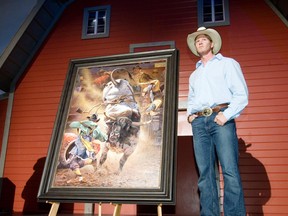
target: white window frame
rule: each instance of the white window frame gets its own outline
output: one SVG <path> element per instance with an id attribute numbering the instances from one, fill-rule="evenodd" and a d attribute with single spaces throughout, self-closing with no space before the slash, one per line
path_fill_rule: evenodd
<path id="1" fill-rule="evenodd" d="M 230 21 L 229 4 L 229 0 L 222 0 L 223 6 L 223 20 L 221 21 L 215 21 L 215 15 L 214 6 L 215 0 L 211 0 L 212 9 L 211 14 L 212 12 L 212 21 L 206 22 L 204 22 L 204 0 L 198 0 L 198 24 L 199 28 L 201 26 L 209 27 L 214 26 L 219 26 L 230 25 Z"/>
<path id="2" fill-rule="evenodd" d="M 105 37 L 109 37 L 110 29 L 110 21 L 111 7 L 110 5 L 107 5 L 103 6 L 93 7 L 85 8 L 84 11 L 83 21 L 82 28 L 82 39 L 101 38 Z M 100 11 L 104 11 L 103 10 L 105 11 L 104 24 L 104 32 L 97 32 L 98 21 L 99 21 L 98 16 Z M 89 17 L 89 16 L 91 13 L 95 13 L 95 18 L 96 16 L 95 23 L 95 28 L 93 33 L 88 33 Z"/>

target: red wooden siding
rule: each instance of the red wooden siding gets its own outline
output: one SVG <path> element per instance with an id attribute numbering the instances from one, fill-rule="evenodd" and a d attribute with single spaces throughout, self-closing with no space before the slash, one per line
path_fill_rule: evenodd
<path id="1" fill-rule="evenodd" d="M 70 59 L 129 53 L 129 44 L 165 41 L 174 41 L 180 52 L 180 68 L 179 100 L 183 101 L 187 100 L 188 86 L 188 78 L 198 59 L 192 55 L 186 44 L 186 38 L 188 34 L 197 29 L 197 0 L 185 0 L 169 1 L 165 0 L 121 1 L 99 1 L 81 0 L 73 3 L 65 12 L 55 28 L 52 32 L 18 86 L 15 93 L 4 176 L 9 178 L 16 186 L 14 211 L 18 212 L 22 211 L 25 203 L 22 193 L 27 182 L 34 172 L 33 168 L 39 159 L 46 156 L 47 151 Z M 247 149 L 241 145 L 240 166 L 244 187 L 247 210 L 251 215 L 263 212 L 265 216 L 280 215 L 286 215 L 288 211 L 288 135 L 287 131 L 288 123 L 288 114 L 287 110 L 288 100 L 288 45 L 288 29 L 267 5 L 263 0 L 256 0 L 252 3 L 248 0 L 230 0 L 230 25 L 216 28 L 221 34 L 223 39 L 221 54 L 232 57 L 240 62 L 246 78 L 250 93 L 250 104 L 238 121 L 238 134 L 246 144 L 252 144 Z M 90 7 L 111 4 L 111 16 L 110 37 L 99 39 L 81 40 L 83 12 L 84 7 Z M 83 204 L 74 204 L 74 213 L 83 213 Z M 190 127 L 184 120 L 179 126 L 185 128 Z M 131 208 L 124 209 L 122 214 L 131 214 Z"/>

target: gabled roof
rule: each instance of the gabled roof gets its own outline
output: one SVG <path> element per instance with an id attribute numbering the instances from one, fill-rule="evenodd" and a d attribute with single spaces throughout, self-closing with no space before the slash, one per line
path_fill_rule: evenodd
<path id="1" fill-rule="evenodd" d="M 18 31 L 18 35 L 13 39 L 7 48 L 3 53 L 0 58 L 0 90 L 7 92 L 13 92 L 16 84 L 19 79 L 22 75 L 47 36 L 58 20 L 67 6 L 74 1 L 72 0 L 45 0 L 40 7 L 35 13 L 36 14 L 31 14 L 31 18 L 26 20 L 28 21 L 22 25 L 22 31 Z"/>

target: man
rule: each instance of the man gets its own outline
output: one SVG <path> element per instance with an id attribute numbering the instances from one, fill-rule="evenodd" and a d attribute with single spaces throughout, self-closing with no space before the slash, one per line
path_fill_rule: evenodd
<path id="1" fill-rule="evenodd" d="M 80 182 L 83 181 L 83 177 L 81 173 L 80 168 L 88 164 L 92 164 L 93 160 L 96 164 L 96 153 L 92 141 L 94 139 L 103 142 L 107 141 L 107 135 L 101 131 L 97 123 L 100 121 L 97 114 L 93 114 L 87 117 L 87 120 L 81 121 L 75 121 L 71 122 L 69 126 L 73 128 L 77 129 L 78 137 L 76 141 L 75 140 L 75 145 L 69 153 L 69 162 L 70 160 L 69 166 L 75 173 L 77 178 Z"/>
<path id="2" fill-rule="evenodd" d="M 221 48 L 222 42 L 221 37 L 217 31 L 213 29 L 208 29 L 201 27 L 195 32 L 188 35 L 187 40 L 188 45 L 193 54 L 201 58 L 196 65 L 196 70 L 190 75 L 189 82 L 188 107 L 187 109 L 188 121 L 192 126 L 194 148 L 195 156 L 199 172 L 198 186 L 200 193 L 201 216 L 220 216 L 219 201 L 216 178 L 215 164 L 218 158 L 221 166 L 224 179 L 224 216 L 246 216 L 243 192 L 238 166 L 238 140 L 236 132 L 235 118 L 239 116 L 248 103 L 248 91 L 246 83 L 239 64 L 233 59 L 225 57 L 218 53 Z"/>

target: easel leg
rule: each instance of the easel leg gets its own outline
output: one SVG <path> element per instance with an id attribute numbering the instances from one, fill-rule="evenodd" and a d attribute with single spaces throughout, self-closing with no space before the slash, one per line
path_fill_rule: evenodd
<path id="1" fill-rule="evenodd" d="M 100 201 L 98 208 L 98 216 L 101 216 L 102 214 L 102 208 L 101 203 Z"/>
<path id="2" fill-rule="evenodd" d="M 49 212 L 49 215 L 47 216 L 56 216 L 59 208 L 60 203 L 52 202 L 48 202 L 53 205 L 51 207 L 51 208 Z"/>
<path id="3" fill-rule="evenodd" d="M 120 215 L 122 204 L 116 204 L 114 211 L 113 216 L 120 216 Z"/>
<path id="4" fill-rule="evenodd" d="M 157 207 L 157 214 L 158 216 L 162 216 L 162 204 L 159 204 Z"/>

